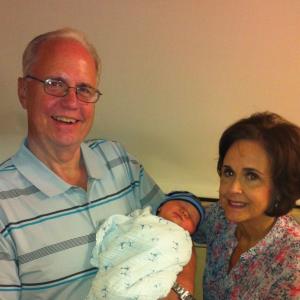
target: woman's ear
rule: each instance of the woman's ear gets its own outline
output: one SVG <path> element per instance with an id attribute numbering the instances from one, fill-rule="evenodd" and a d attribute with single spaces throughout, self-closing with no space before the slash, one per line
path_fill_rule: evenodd
<path id="1" fill-rule="evenodd" d="M 19 100 L 21 104 L 24 109 L 27 109 L 27 89 L 26 82 L 24 78 L 19 77 L 18 80 L 18 94 Z"/>

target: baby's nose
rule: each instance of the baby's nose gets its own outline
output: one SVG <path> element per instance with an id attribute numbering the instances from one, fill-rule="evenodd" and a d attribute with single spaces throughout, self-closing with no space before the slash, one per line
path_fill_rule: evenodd
<path id="1" fill-rule="evenodd" d="M 185 218 L 187 215 L 187 211 L 183 208 L 182 207 L 180 211 L 181 213 Z"/>

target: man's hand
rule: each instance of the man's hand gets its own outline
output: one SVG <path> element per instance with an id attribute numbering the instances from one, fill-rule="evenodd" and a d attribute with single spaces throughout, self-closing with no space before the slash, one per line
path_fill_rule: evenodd
<path id="1" fill-rule="evenodd" d="M 181 286 L 187 290 L 192 294 L 194 294 L 194 285 L 196 269 L 196 252 L 194 248 L 194 246 L 192 250 L 192 255 L 190 260 L 186 266 L 184 266 L 183 271 L 178 274 L 176 282 Z M 177 294 L 172 290 L 171 290 L 169 294 L 163 299 L 166 300 L 177 300 L 179 299 Z"/>

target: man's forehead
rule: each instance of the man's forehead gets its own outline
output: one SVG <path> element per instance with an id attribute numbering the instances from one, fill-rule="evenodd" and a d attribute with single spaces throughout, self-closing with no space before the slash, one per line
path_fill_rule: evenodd
<path id="1" fill-rule="evenodd" d="M 79 51 L 80 51 L 89 55 L 89 56 L 93 56 L 91 54 L 85 45 L 81 42 L 80 41 L 70 37 L 54 37 L 49 39 L 42 42 L 39 46 L 37 50 L 37 54 L 38 56 L 46 52 L 47 52 L 51 51 L 52 53 L 58 51 L 61 53 L 65 53 L 70 51 L 72 53 Z"/>
<path id="2" fill-rule="evenodd" d="M 94 65 L 96 69 L 95 61 L 93 57 L 89 51 L 81 42 L 74 39 L 68 38 L 53 38 L 46 41 L 41 44 L 37 50 L 33 65 L 37 68 L 42 64 L 50 61 L 59 60 L 66 65 L 74 63 L 73 59 L 79 63 L 83 60 L 90 66 Z"/>

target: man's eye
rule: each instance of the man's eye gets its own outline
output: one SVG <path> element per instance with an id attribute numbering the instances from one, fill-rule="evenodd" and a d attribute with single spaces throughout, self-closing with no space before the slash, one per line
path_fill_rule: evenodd
<path id="1" fill-rule="evenodd" d="M 64 82 L 58 80 L 54 80 L 50 79 L 46 81 L 47 86 L 51 88 L 61 88 L 65 86 Z"/>
<path id="2" fill-rule="evenodd" d="M 78 86 L 77 89 L 78 93 L 82 94 L 80 95 L 89 96 L 93 96 L 94 93 L 92 88 L 87 86 Z"/>

